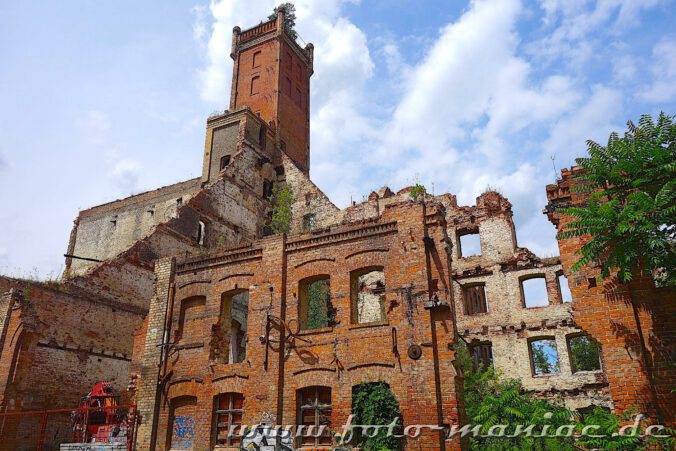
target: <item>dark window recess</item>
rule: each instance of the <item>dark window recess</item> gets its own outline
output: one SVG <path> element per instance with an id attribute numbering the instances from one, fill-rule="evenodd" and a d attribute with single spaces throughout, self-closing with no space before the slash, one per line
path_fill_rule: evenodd
<path id="1" fill-rule="evenodd" d="M 224 155 L 220 160 L 220 169 L 221 171 L 225 169 L 230 163 L 231 157 L 230 155 Z"/>
<path id="2" fill-rule="evenodd" d="M 492 345 L 489 343 L 483 343 L 475 345 L 471 345 L 469 349 L 472 358 L 474 371 L 476 371 L 480 368 L 484 369 L 488 367 L 493 364 Z"/>
<path id="3" fill-rule="evenodd" d="M 261 125 L 259 132 L 258 140 L 260 147 L 264 149 L 266 144 L 266 130 L 265 126 Z"/>
<path id="4" fill-rule="evenodd" d="M 251 80 L 251 84 L 250 95 L 254 95 L 259 93 L 259 84 L 260 77 L 258 76 L 254 76 Z"/>
<path id="5" fill-rule="evenodd" d="M 472 315 L 482 313 L 487 313 L 487 304 L 485 292 L 485 285 L 481 284 L 482 285 L 475 285 L 464 288 L 464 293 L 465 315 Z"/>
<path id="6" fill-rule="evenodd" d="M 182 205 L 183 201 L 183 199 L 182 198 L 178 198 L 176 201 L 176 205 L 178 206 Z"/>
<path id="7" fill-rule="evenodd" d="M 117 216 L 116 216 L 112 218 L 111 218 L 110 222 L 112 226 L 112 227 L 116 227 L 117 223 Z"/>
<path id="8" fill-rule="evenodd" d="M 263 197 L 267 199 L 272 197 L 274 190 L 274 181 L 264 180 L 263 185 Z"/>
<path id="9" fill-rule="evenodd" d="M 257 51 L 255 52 L 254 52 L 252 60 L 252 67 L 259 67 L 261 64 L 260 59 L 261 61 L 261 51 Z"/>
<path id="10" fill-rule="evenodd" d="M 241 426 L 243 414 L 244 396 L 238 393 L 226 393 L 215 397 L 214 414 L 214 441 L 217 445 L 234 446 L 239 446 L 241 441 L 241 436 L 238 434 L 228 434 L 231 429 L 239 434 L 238 426 Z"/>
<path id="11" fill-rule="evenodd" d="M 303 223 L 302 225 L 303 231 L 308 232 L 314 230 L 316 225 L 316 219 L 315 214 L 311 213 L 310 213 L 303 216 Z"/>
<path id="12" fill-rule="evenodd" d="M 306 433 L 309 427 L 313 427 L 314 434 L 299 434 L 299 446 L 311 446 L 331 445 L 333 441 L 332 435 L 330 430 L 331 424 L 331 389 L 327 387 L 310 387 L 300 390 L 298 398 L 298 425 L 304 425 Z"/>

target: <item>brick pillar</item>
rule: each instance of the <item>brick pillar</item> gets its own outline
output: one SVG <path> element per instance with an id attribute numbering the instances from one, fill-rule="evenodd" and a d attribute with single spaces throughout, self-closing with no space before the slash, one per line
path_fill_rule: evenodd
<path id="1" fill-rule="evenodd" d="M 174 278 L 175 258 L 164 258 L 156 261 L 155 266 L 155 292 L 151 300 L 147 320 L 147 333 L 141 362 L 140 381 L 138 396 L 138 410 L 142 417 L 142 422 L 139 426 L 137 437 L 137 450 L 153 450 L 156 445 L 156 437 L 158 417 L 158 411 L 161 395 L 159 388 L 159 368 L 163 346 L 162 348 L 170 290 Z"/>

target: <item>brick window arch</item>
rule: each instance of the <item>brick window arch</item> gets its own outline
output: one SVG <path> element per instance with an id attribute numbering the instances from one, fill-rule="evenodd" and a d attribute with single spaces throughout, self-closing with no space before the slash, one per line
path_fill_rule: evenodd
<path id="1" fill-rule="evenodd" d="M 350 273 L 351 289 L 351 322 L 354 324 L 359 324 L 386 321 L 386 288 L 383 267 L 379 266 L 377 267 L 368 267 L 355 270 Z"/>

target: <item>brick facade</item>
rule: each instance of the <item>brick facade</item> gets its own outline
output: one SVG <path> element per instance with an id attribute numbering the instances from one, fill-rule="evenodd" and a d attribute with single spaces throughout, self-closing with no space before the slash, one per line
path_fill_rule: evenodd
<path id="1" fill-rule="evenodd" d="M 617 412 L 632 408 L 662 424 L 673 425 L 676 408 L 676 398 L 673 391 L 676 371 L 673 365 L 676 307 L 676 291 L 672 288 L 657 288 L 650 274 L 636 274 L 631 283 L 620 283 L 615 276 L 599 280 L 600 267 L 593 265 L 586 266 L 578 272 L 572 272 L 571 268 L 578 258 L 577 252 L 589 238 L 583 237 L 559 239 L 563 270 L 569 281 L 573 299 L 573 317 L 576 323 L 599 341 L 611 395 Z M 575 191 L 582 168 L 575 167 L 570 170 L 563 170 L 561 179 L 554 185 L 547 185 L 548 206 L 545 212 L 560 233 L 572 219 L 560 212 L 561 208 L 584 205 L 586 198 L 585 194 Z"/>

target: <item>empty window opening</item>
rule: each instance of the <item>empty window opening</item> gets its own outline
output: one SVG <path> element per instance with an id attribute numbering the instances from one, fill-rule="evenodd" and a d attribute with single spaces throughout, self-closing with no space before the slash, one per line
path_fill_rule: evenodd
<path id="1" fill-rule="evenodd" d="M 178 206 L 182 205 L 183 201 L 183 199 L 182 198 L 178 198 L 177 200 L 176 198 L 176 205 Z"/>
<path id="2" fill-rule="evenodd" d="M 385 282 L 383 268 L 370 268 L 357 270 L 351 272 L 351 299 L 352 309 L 351 319 L 353 324 L 359 324 L 382 321 L 386 321 L 386 297 Z"/>
<path id="3" fill-rule="evenodd" d="M 240 434 L 239 428 L 242 424 L 242 419 L 244 411 L 244 396 L 239 393 L 226 393 L 214 397 L 214 407 L 213 442 L 218 446 L 239 447 L 242 438 Z M 229 431 L 235 432 L 233 435 Z"/>
<path id="4" fill-rule="evenodd" d="M 568 283 L 568 279 L 562 274 L 557 274 L 557 280 L 560 293 L 562 302 L 567 303 L 572 302 L 572 294 Z"/>
<path id="5" fill-rule="evenodd" d="M 481 255 L 480 235 L 477 231 L 473 233 L 467 233 L 459 235 L 459 257 L 468 257 L 472 256 Z"/>
<path id="6" fill-rule="evenodd" d="M 298 391 L 298 426 L 303 426 L 302 433 L 298 432 L 298 446 L 314 446 L 331 445 L 333 441 L 331 430 L 331 415 L 332 411 L 331 390 L 329 387 L 308 387 Z"/>
<path id="7" fill-rule="evenodd" d="M 253 54 L 252 63 L 252 67 L 254 67 L 255 68 L 260 66 L 261 64 L 261 51 L 255 51 Z"/>
<path id="8" fill-rule="evenodd" d="M 268 180 L 264 180 L 263 185 L 263 197 L 267 199 L 272 197 L 274 190 L 274 184 L 272 181 Z"/>
<path id="9" fill-rule="evenodd" d="M 555 339 L 553 338 L 543 338 L 529 341 L 531 362 L 533 375 L 538 376 L 542 375 L 555 374 L 559 373 L 559 359 Z"/>
<path id="10" fill-rule="evenodd" d="M 315 214 L 311 213 L 308 213 L 303 216 L 302 230 L 305 232 L 309 232 L 314 230 L 316 226 L 316 218 Z"/>
<path id="11" fill-rule="evenodd" d="M 261 125 L 259 131 L 258 141 L 261 148 L 264 149 L 266 145 L 266 130 L 265 126 Z"/>
<path id="12" fill-rule="evenodd" d="M 537 276 L 521 280 L 521 288 L 523 299 L 523 305 L 528 308 L 545 306 L 549 304 L 546 284 L 546 280 L 544 276 Z"/>
<path id="13" fill-rule="evenodd" d="M 259 93 L 260 85 L 259 87 L 260 84 L 259 79 L 260 81 L 260 76 L 254 76 L 251 80 L 250 96 L 251 95 L 255 95 Z"/>
<path id="14" fill-rule="evenodd" d="M 468 315 L 473 315 L 483 313 L 487 313 L 488 311 L 487 301 L 485 291 L 485 284 L 475 284 L 473 285 L 463 287 L 465 314 Z"/>
<path id="15" fill-rule="evenodd" d="M 225 169 L 230 163 L 231 159 L 231 156 L 229 155 L 224 155 L 220 160 L 220 169 L 221 171 Z"/>
<path id="16" fill-rule="evenodd" d="M 579 335 L 568 338 L 568 345 L 570 356 L 572 372 L 587 371 L 596 371 L 601 369 L 599 350 L 598 344 L 588 336 L 584 335 Z"/>
<path id="17" fill-rule="evenodd" d="M 206 224 L 204 221 L 200 220 L 198 223 L 198 228 L 196 240 L 199 246 L 204 246 L 205 242 L 206 230 Z"/>
<path id="18" fill-rule="evenodd" d="M 115 217 L 111 218 L 110 222 L 112 227 L 116 227 L 117 223 L 118 216 L 117 218 L 117 216 L 113 216 Z"/>
<path id="19" fill-rule="evenodd" d="M 323 275 L 305 279 L 299 282 L 299 321 L 301 329 L 307 330 L 331 327 L 334 325 L 335 312 L 332 307 L 330 293 L 330 280 L 328 275 Z"/>
<path id="20" fill-rule="evenodd" d="M 247 330 L 249 293 L 247 290 L 235 290 L 221 294 L 221 301 L 219 318 L 217 323 L 213 330 L 210 360 L 225 364 L 240 363 L 244 362 L 246 358 Z"/>
<path id="21" fill-rule="evenodd" d="M 486 369 L 493 364 L 492 343 L 479 343 L 477 344 L 473 344 L 469 346 L 470 355 L 472 359 L 473 364 L 473 368 L 476 372 L 480 369 Z"/>
<path id="22" fill-rule="evenodd" d="M 171 400 L 169 412 L 169 422 L 167 430 L 167 449 L 173 449 L 177 450 L 186 449 L 192 449 L 194 439 L 195 439 L 197 430 L 196 426 L 197 402 L 197 398 L 193 396 L 181 396 Z"/>

